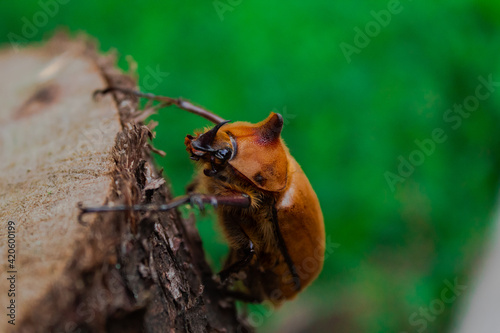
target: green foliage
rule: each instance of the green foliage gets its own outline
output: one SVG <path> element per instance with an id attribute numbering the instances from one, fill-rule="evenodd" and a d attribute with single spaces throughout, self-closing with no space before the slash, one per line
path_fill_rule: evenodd
<path id="1" fill-rule="evenodd" d="M 157 94 L 185 97 L 229 119 L 256 122 L 264 119 L 272 109 L 284 113 L 286 122 L 283 137 L 315 188 L 323 208 L 327 235 L 339 246 L 325 262 L 323 271 L 317 281 L 295 301 L 279 309 L 252 307 L 254 321 L 262 331 L 369 332 L 419 331 L 442 332 L 447 329 L 464 296 L 445 306 L 432 320 L 419 321 L 418 308 L 428 308 L 439 300 L 446 281 L 458 281 L 470 286 L 472 267 L 483 249 L 486 229 L 490 222 L 497 192 L 500 166 L 500 90 L 498 86 L 467 117 L 447 112 L 457 104 L 471 102 L 482 77 L 500 81 L 500 5 L 499 1 L 473 0 L 427 2 L 417 1 L 367 1 L 350 3 L 289 1 L 285 2 L 254 1 L 170 2 L 110 0 L 60 3 L 56 12 L 27 39 L 22 30 L 42 9 L 40 3 L 7 2 L 1 4 L 0 41 L 5 43 L 19 35 L 25 41 L 46 39 L 60 25 L 74 32 L 84 31 L 98 39 L 102 50 L 117 49 L 121 55 L 130 55 L 137 61 L 140 88 Z M 207 125 L 206 121 L 173 108 L 163 110 L 152 119 L 159 121 L 155 145 L 167 152 L 167 157 L 156 159 L 169 176 L 176 194 L 182 194 L 192 175 L 192 168 L 183 144 L 183 136 Z M 215 266 L 220 265 L 224 252 L 223 240 L 208 220 L 199 223 L 206 249 Z M 417 161 L 406 177 L 397 172 L 401 159 Z M 441 142 L 429 143 L 436 129 L 441 129 Z M 388 171 L 401 178 L 390 185 L 386 178 Z M 357 35 L 366 28 L 371 36 L 368 41 Z M 357 51 L 345 57 L 346 43 Z M 150 73 L 155 71 L 162 73 L 155 82 Z M 426 143 L 423 150 L 414 140 Z M 127 64 L 122 56 L 120 63 L 125 68 Z"/>

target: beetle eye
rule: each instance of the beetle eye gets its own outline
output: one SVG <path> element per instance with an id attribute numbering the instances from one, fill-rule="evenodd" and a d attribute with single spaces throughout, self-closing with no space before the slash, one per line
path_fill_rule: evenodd
<path id="1" fill-rule="evenodd" d="M 221 150 L 217 150 L 215 154 L 215 157 L 223 161 L 225 161 L 229 159 L 231 157 L 232 151 L 231 149 L 219 149 Z"/>

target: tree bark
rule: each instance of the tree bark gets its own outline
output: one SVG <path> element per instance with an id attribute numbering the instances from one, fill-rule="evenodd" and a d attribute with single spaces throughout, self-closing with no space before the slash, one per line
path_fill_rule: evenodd
<path id="1" fill-rule="evenodd" d="M 135 80 L 115 69 L 115 56 L 97 54 L 94 44 L 84 37 L 71 40 L 63 36 L 56 36 L 45 45 L 29 47 L 19 51 L 6 49 L 0 52 L 0 90 L 3 96 L 0 114 L 0 248 L 5 269 L 1 281 L 0 303 L 4 310 L 14 299 L 15 325 L 8 324 L 9 316 L 1 315 L 0 331 L 46 332 L 245 332 L 250 330 L 237 316 L 234 303 L 222 298 L 219 285 L 212 280 L 212 272 L 205 260 L 200 239 L 192 218 L 184 221 L 176 210 L 163 213 L 113 213 L 91 214 L 84 217 L 85 225 L 78 223 L 78 201 L 87 206 L 114 204 L 163 203 L 171 198 L 164 181 L 152 163 L 151 152 L 152 129 L 133 119 L 138 107 L 137 99 L 119 93 L 92 100 L 93 91 L 111 85 L 135 89 Z M 15 260 L 11 264 L 7 256 L 10 237 L 15 239 Z M 8 294 L 13 284 L 7 278 L 13 275 L 15 295 Z"/>

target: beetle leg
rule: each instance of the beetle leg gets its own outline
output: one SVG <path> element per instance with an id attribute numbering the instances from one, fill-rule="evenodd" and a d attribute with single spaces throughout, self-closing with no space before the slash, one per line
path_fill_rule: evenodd
<path id="1" fill-rule="evenodd" d="M 253 242 L 249 239 L 248 240 L 248 244 L 247 248 L 244 249 L 244 254 L 243 258 L 223 270 L 218 274 L 222 283 L 223 283 L 228 279 L 231 274 L 236 273 L 240 271 L 248 265 L 252 259 L 254 257 L 255 253 Z"/>
<path id="2" fill-rule="evenodd" d="M 209 204 L 215 207 L 222 205 L 225 206 L 231 206 L 235 207 L 246 208 L 250 207 L 251 202 L 249 196 L 245 194 L 236 195 L 232 196 L 220 196 L 200 194 L 189 194 L 188 197 L 191 204 L 198 206 L 202 209 L 202 205 Z"/>
<path id="3" fill-rule="evenodd" d="M 263 301 L 262 297 L 259 297 L 248 294 L 245 292 L 238 291 L 234 290 L 230 290 L 224 289 L 226 290 L 222 290 L 222 294 L 226 297 L 241 301 L 248 303 L 262 303 Z"/>
<path id="4" fill-rule="evenodd" d="M 84 224 L 82 220 L 82 216 L 89 213 L 93 213 L 114 212 L 125 211 L 158 212 L 167 211 L 189 203 L 189 204 L 198 206 L 201 210 L 205 204 L 210 204 L 213 206 L 224 205 L 245 208 L 250 207 L 250 200 L 249 196 L 244 194 L 232 196 L 217 196 L 201 194 L 191 194 L 189 195 L 175 198 L 167 204 L 150 204 L 124 205 L 110 206 L 88 207 L 84 207 L 80 202 L 78 205 L 80 212 L 78 219 L 81 224 Z"/>
<path id="5" fill-rule="evenodd" d="M 226 120 L 215 114 L 207 110 L 195 105 L 188 101 L 180 98 L 171 98 L 171 97 L 155 95 L 150 93 L 145 93 L 131 89 L 124 88 L 118 87 L 110 87 L 100 90 L 96 90 L 93 94 L 94 98 L 98 95 L 102 94 L 106 94 L 115 91 L 123 92 L 122 93 L 160 102 L 162 107 L 167 107 L 171 105 L 175 105 L 181 109 L 200 116 L 216 124 L 226 121 Z"/>

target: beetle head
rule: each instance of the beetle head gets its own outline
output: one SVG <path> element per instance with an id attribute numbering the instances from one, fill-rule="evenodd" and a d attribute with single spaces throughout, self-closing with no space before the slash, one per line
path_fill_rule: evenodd
<path id="1" fill-rule="evenodd" d="M 228 164 L 232 167 L 257 187 L 263 190 L 275 192 L 281 190 L 286 187 L 288 162 L 286 148 L 280 137 L 283 124 L 283 117 L 279 114 L 272 112 L 265 120 L 256 124 L 245 122 L 237 122 L 233 123 L 223 122 L 195 137 L 188 135 L 185 140 L 186 148 L 191 154 L 191 158 L 195 160 L 202 160 L 209 163 L 210 167 L 204 170 L 205 175 L 213 176 L 223 170 Z"/>

